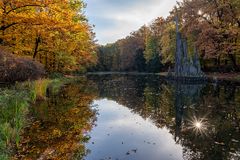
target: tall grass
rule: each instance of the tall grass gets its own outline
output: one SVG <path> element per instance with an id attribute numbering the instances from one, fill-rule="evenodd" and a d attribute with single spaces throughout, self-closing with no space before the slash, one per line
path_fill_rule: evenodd
<path id="1" fill-rule="evenodd" d="M 30 90 L 31 90 L 32 94 L 32 100 L 36 101 L 34 100 L 44 99 L 46 98 L 46 94 L 47 90 L 48 87 L 51 82 L 51 80 L 47 79 L 42 79 L 40 80 L 34 81 L 32 84 L 32 86 Z"/>
<path id="2" fill-rule="evenodd" d="M 9 90 L 8 88 L 7 90 L 1 91 L 0 94 L 0 159 L 4 159 L 9 155 L 11 151 L 9 149 L 13 143 L 14 144 L 19 145 L 20 137 L 20 133 L 25 123 L 25 119 L 27 112 L 27 108 L 29 104 L 29 99 L 25 91 Z"/>
<path id="3" fill-rule="evenodd" d="M 69 79 L 57 79 L 53 80 L 45 79 L 39 79 L 41 80 L 22 82 L 24 83 L 17 83 L 13 86 L 9 88 L 0 90 L 0 160 L 10 159 L 9 156 L 14 153 L 11 149 L 15 147 L 19 147 L 19 145 L 21 138 L 21 134 L 22 130 L 27 123 L 27 119 L 28 107 L 32 104 L 39 100 L 45 100 L 47 95 L 47 90 L 49 86 L 56 93 L 59 91 L 62 85 L 69 82 Z"/>
<path id="4" fill-rule="evenodd" d="M 26 116 L 28 112 L 28 107 L 37 100 L 41 100 L 45 99 L 46 95 L 46 91 L 48 86 L 52 81 L 47 79 L 37 80 L 38 81 L 19 83 L 12 87 L 8 89 L 0 90 L 0 159 L 8 159 L 9 155 L 11 155 L 11 149 L 14 146 L 18 147 L 21 137 L 21 132 L 27 121 Z"/>

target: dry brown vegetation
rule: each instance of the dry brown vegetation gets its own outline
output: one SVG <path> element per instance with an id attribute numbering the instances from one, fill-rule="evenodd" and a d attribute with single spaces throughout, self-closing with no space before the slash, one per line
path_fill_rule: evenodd
<path id="1" fill-rule="evenodd" d="M 1 47 L 0 50 L 0 82 L 8 82 L 8 83 L 12 82 L 30 80 L 35 80 L 45 76 L 45 71 L 43 65 L 28 58 L 21 58 L 15 57 L 11 54 L 5 49 Z"/>

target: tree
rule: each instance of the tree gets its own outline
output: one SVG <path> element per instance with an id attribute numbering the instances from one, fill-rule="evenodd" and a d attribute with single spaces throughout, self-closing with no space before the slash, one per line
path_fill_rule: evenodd
<path id="1" fill-rule="evenodd" d="M 135 67 L 136 71 L 141 72 L 147 71 L 146 70 L 146 61 L 144 57 L 144 53 L 143 49 L 139 49 L 136 51 L 135 60 Z"/>
<path id="2" fill-rule="evenodd" d="M 161 68 L 162 64 L 161 66 L 160 57 L 160 52 L 158 52 L 158 50 L 157 39 L 151 35 L 149 34 L 146 39 L 146 47 L 144 52 L 144 56 L 146 60 L 147 66 L 147 70 L 150 72 L 159 72 Z"/>
<path id="3" fill-rule="evenodd" d="M 183 30 L 186 35 L 193 35 L 196 45 L 200 50 L 202 55 L 205 59 L 214 58 L 217 60 L 217 65 L 220 65 L 222 59 L 226 61 L 230 60 L 235 70 L 238 70 L 237 61 L 237 55 L 239 52 L 240 47 L 239 40 L 240 23 L 239 14 L 239 1 L 231 0 L 222 1 L 218 0 L 197 0 L 189 1 L 185 0 L 183 3 L 179 4 L 179 11 L 181 14 L 181 19 L 184 21 L 183 26 Z"/>
<path id="4" fill-rule="evenodd" d="M 170 20 L 166 21 L 163 27 L 161 39 L 160 37 L 160 40 L 162 48 L 161 49 L 162 61 L 164 64 L 169 63 L 173 63 L 174 61 L 174 57 L 176 49 L 176 38 L 175 27 L 174 23 Z"/>
<path id="5" fill-rule="evenodd" d="M 1 44 L 10 49 L 15 54 L 22 56 L 30 56 L 44 64 L 47 69 L 51 71 L 63 71 L 74 70 L 85 67 L 95 62 L 94 46 L 94 35 L 83 13 L 83 9 L 85 5 L 82 0 L 62 0 L 42 1 L 20 0 L 22 1 L 8 0 L 10 1 L 4 0 L 0 3 L 1 8 L 0 13 L 1 24 L 0 27 L 1 34 L 0 35 Z"/>
<path id="6" fill-rule="evenodd" d="M 240 2 L 237 0 L 228 0 L 224 1 L 220 0 L 184 0 L 183 2 L 179 2 L 175 8 L 171 11 L 169 16 L 165 19 L 161 17 L 156 18 L 149 26 L 145 26 L 145 25 L 125 38 L 117 41 L 118 49 L 116 57 L 119 57 L 119 70 L 139 70 L 139 64 L 137 61 L 137 66 L 134 66 L 134 62 L 141 54 L 136 55 L 139 50 L 144 51 L 144 57 L 147 63 L 152 62 L 145 68 L 152 68 L 160 62 L 164 64 L 164 70 L 174 63 L 174 58 L 176 50 L 176 31 L 174 19 L 177 15 L 179 19 L 179 30 L 181 31 L 183 38 L 187 39 L 189 56 L 193 56 L 194 48 L 198 49 L 199 56 L 202 63 L 206 66 L 210 64 L 213 69 L 216 65 L 219 71 L 220 70 L 225 67 L 231 67 L 231 70 L 239 71 L 240 55 L 240 40 L 239 36 L 240 30 Z M 220 66 L 224 63 L 224 67 Z"/>
<path id="7" fill-rule="evenodd" d="M 131 33 L 130 36 L 125 37 L 127 38 L 121 39 L 119 40 L 114 43 L 105 45 L 106 46 L 100 46 L 98 52 L 98 57 L 99 61 L 98 62 L 98 66 L 103 66 L 105 67 L 101 67 L 106 71 L 133 71 L 137 69 L 139 71 L 145 71 L 144 66 L 141 66 L 144 68 L 142 69 L 139 68 L 140 63 L 143 64 L 141 54 L 140 52 L 144 50 L 145 46 L 145 40 L 147 27 L 146 26 L 142 26 L 139 30 L 136 31 Z M 135 58 L 140 58 L 138 59 Z"/>

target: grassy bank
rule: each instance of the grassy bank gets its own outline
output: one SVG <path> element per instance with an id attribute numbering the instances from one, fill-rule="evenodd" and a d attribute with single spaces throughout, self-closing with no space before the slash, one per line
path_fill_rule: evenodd
<path id="1" fill-rule="evenodd" d="M 16 147 L 19 147 L 19 143 L 21 139 L 21 132 L 25 125 L 27 125 L 27 121 L 26 116 L 28 112 L 28 109 L 30 106 L 38 101 L 46 99 L 47 89 L 48 87 L 52 87 L 53 91 L 58 92 L 59 88 L 64 84 L 69 82 L 71 79 L 52 79 L 54 80 L 46 79 L 41 80 L 24 82 L 25 83 L 18 83 L 12 86 L 6 88 L 0 89 L 0 159 L 2 160 L 9 159 L 10 155 L 15 151 L 12 150 Z"/>

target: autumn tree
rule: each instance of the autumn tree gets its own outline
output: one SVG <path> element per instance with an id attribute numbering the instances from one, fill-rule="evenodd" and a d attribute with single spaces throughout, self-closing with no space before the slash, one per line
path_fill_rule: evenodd
<path id="1" fill-rule="evenodd" d="M 232 70 L 239 71 L 240 55 L 240 40 L 239 36 L 240 30 L 240 21 L 239 17 L 240 13 L 240 2 L 237 0 L 228 0 L 224 1 L 220 0 L 185 0 L 182 2 L 178 2 L 176 6 L 172 10 L 167 18 L 158 17 L 148 26 L 145 25 L 125 38 L 119 40 L 114 44 L 117 44 L 118 52 L 114 52 L 112 56 L 116 53 L 119 58 L 120 65 L 119 70 L 130 71 L 139 69 L 140 62 L 147 71 L 151 71 L 151 68 L 158 68 L 153 72 L 158 72 L 162 68 L 166 70 L 173 65 L 176 49 L 176 34 L 175 17 L 178 16 L 179 20 L 179 29 L 182 34 L 183 38 L 187 40 L 189 57 L 193 56 L 194 50 L 196 47 L 203 67 L 208 69 L 208 66 L 215 71 L 228 70 L 228 71 Z M 141 50 L 144 54 L 145 63 L 142 63 Z M 160 68 L 157 65 L 161 64 L 161 63 L 165 65 Z"/>
<path id="2" fill-rule="evenodd" d="M 148 66 L 149 64 L 149 70 L 155 72 L 159 72 L 163 69 L 163 65 L 161 64 L 165 63 L 166 66 L 168 66 L 166 62 L 164 62 L 164 55 L 165 53 L 163 51 L 164 47 L 169 47 L 169 44 L 166 44 L 167 41 L 162 41 L 160 40 L 164 37 L 167 21 L 162 17 L 158 17 L 151 23 L 149 27 L 150 31 L 149 35 L 146 40 L 145 58 L 146 58 L 147 62 L 149 58 Z M 171 52 L 166 53 L 169 54 L 171 54 Z"/>
<path id="3" fill-rule="evenodd" d="M 237 65 L 237 57 L 239 57 L 239 51 L 240 47 L 239 38 L 240 28 L 239 9 L 239 1 L 231 0 L 222 1 L 218 0 L 196 0 L 190 1 L 186 0 L 179 4 L 179 11 L 183 24 L 183 29 L 184 33 L 188 36 L 192 36 L 196 46 L 198 47 L 202 55 L 206 59 L 212 58 L 216 59 L 216 64 L 219 66 L 222 60 L 225 61 L 225 65 L 229 60 L 236 71 L 239 69 Z"/>
<path id="4" fill-rule="evenodd" d="M 95 51 L 94 42 L 94 34 L 83 13 L 83 9 L 85 5 L 81 0 L 55 0 L 49 1 L 47 0 L 41 1 L 21 0 L 23 1 L 8 0 L 4 0 L 0 2 L 1 8 L 0 16 L 1 22 L 0 29 L 1 33 L 0 35 L 1 45 L 3 45 L 10 49 L 14 54 L 22 56 L 30 56 L 44 64 L 48 70 L 57 71 L 63 71 L 74 70 L 85 67 L 95 62 L 94 49 Z"/>
<path id="5" fill-rule="evenodd" d="M 143 49 L 139 49 L 136 51 L 135 60 L 135 67 L 136 71 L 141 72 L 147 71 L 146 70 L 146 59 L 144 57 L 144 50 Z"/>

